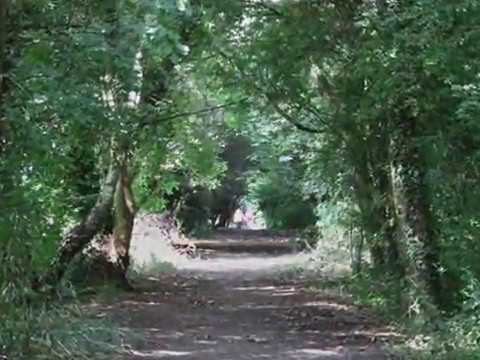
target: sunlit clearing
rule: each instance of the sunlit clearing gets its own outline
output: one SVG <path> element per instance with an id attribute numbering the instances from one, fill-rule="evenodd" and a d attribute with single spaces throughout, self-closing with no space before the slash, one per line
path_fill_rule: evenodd
<path id="1" fill-rule="evenodd" d="M 229 273 L 233 275 L 246 274 L 248 273 L 261 275 L 263 273 L 275 271 L 305 263 L 305 256 L 300 254 L 292 254 L 277 256 L 266 257 L 263 255 L 241 254 L 237 254 L 226 258 L 212 258 L 207 261 L 197 259 L 180 263 L 174 265 L 179 268 L 194 271 L 200 271 L 207 272 L 213 275 L 216 273 L 221 274 Z"/>
<path id="2" fill-rule="evenodd" d="M 171 245 L 171 241 L 182 241 L 183 237 L 176 227 L 174 222 L 168 214 L 145 214 L 137 217 L 135 220 L 134 228 L 132 236 L 130 254 L 132 262 L 132 267 L 134 271 L 145 274 L 150 274 L 154 275 L 167 270 L 171 270 L 172 266 L 168 266 L 168 263 L 178 263 L 186 259 L 179 255 Z"/>

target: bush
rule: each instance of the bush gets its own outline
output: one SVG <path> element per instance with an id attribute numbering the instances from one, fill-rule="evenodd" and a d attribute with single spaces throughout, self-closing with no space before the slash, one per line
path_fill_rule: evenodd
<path id="1" fill-rule="evenodd" d="M 264 217 L 267 227 L 273 229 L 304 229 L 309 226 L 314 225 L 316 221 L 315 210 L 315 204 L 304 199 L 299 185 L 280 173 L 272 173 L 258 180 L 253 187 L 253 197 Z"/>

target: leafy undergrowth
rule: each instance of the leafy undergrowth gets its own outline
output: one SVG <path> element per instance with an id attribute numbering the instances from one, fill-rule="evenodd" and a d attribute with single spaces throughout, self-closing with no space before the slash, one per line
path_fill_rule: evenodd
<path id="1" fill-rule="evenodd" d="M 480 360 L 480 306 L 480 285 L 471 286 L 467 294 L 463 309 L 450 316 L 444 315 L 428 322 L 415 315 L 415 308 L 405 311 L 402 300 L 405 289 L 401 281 L 393 277 L 389 277 L 384 274 L 374 274 L 366 271 L 360 275 L 354 275 L 342 273 L 335 276 L 330 272 L 326 274 L 320 270 L 306 266 L 288 270 L 281 275 L 286 277 L 295 276 L 303 277 L 306 287 L 312 291 L 331 291 L 343 296 L 348 296 L 356 305 L 368 307 L 376 314 L 392 324 L 407 336 L 408 340 L 403 343 L 392 345 L 390 350 L 401 359 L 411 360 Z"/>
<path id="2" fill-rule="evenodd" d="M 433 360 L 472 360 L 480 359 L 480 316 L 478 312 L 480 304 L 480 286 L 473 284 L 465 294 L 465 299 L 462 307 L 453 314 L 442 314 L 431 320 L 427 321 L 416 315 L 416 309 L 412 307 L 406 311 L 402 301 L 402 295 L 406 291 L 403 283 L 394 277 L 386 277 L 385 275 L 366 273 L 344 281 L 356 302 L 363 304 L 368 306 L 385 318 L 397 324 L 408 335 L 410 340 L 406 343 L 396 347 L 395 351 L 406 359 Z"/>
<path id="3" fill-rule="evenodd" d="M 28 304 L 0 303 L 2 310 L 2 320 L 0 324 L 0 359 L 58 360 L 85 359 L 91 359 L 94 353 L 96 359 L 109 359 L 113 354 L 122 350 L 122 346 L 126 338 L 133 336 L 126 331 L 117 328 L 104 319 L 86 314 L 82 310 L 77 300 L 69 300 L 68 304 L 52 304 L 38 300 Z"/>

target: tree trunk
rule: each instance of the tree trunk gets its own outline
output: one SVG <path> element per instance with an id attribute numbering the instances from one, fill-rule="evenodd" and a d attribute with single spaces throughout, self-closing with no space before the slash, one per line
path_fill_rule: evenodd
<path id="1" fill-rule="evenodd" d="M 91 210 L 86 219 L 69 231 L 64 237 L 56 256 L 47 272 L 36 286 L 51 285 L 55 285 L 61 280 L 73 258 L 83 250 L 91 241 L 96 235 L 102 231 L 111 218 L 115 192 L 116 192 L 120 172 L 117 166 L 112 162 L 95 205 Z"/>
<path id="2" fill-rule="evenodd" d="M 397 122 L 396 132 L 391 139 L 391 174 L 392 190 L 395 212 L 398 223 L 400 255 L 406 267 L 406 277 L 413 291 L 407 300 L 411 309 L 414 304 L 418 304 L 417 311 L 434 311 L 436 306 L 441 304 L 441 291 L 442 287 L 439 275 L 438 245 L 434 236 L 431 225 L 431 216 L 426 197 L 425 173 L 419 149 L 415 142 L 416 130 L 416 119 L 409 117 L 403 117 Z"/>
<path id="3" fill-rule="evenodd" d="M 133 197 L 130 186 L 130 181 L 126 167 L 125 165 L 119 170 L 120 175 L 117 180 L 113 202 L 113 217 L 112 232 L 97 238 L 92 245 L 91 250 L 88 255 L 91 258 L 86 260 L 91 262 L 88 276 L 90 280 L 96 282 L 100 281 L 119 286 L 126 289 L 131 289 L 127 278 L 127 274 L 130 263 L 129 253 L 135 214 L 135 207 Z"/>
<path id="4" fill-rule="evenodd" d="M 395 232 L 396 226 L 393 200 L 391 195 L 392 183 L 388 172 L 386 169 L 388 162 L 388 151 L 383 150 L 388 148 L 388 143 L 384 146 L 380 146 L 380 159 L 376 158 L 372 161 L 375 165 L 372 171 L 373 176 L 375 180 L 375 190 L 378 195 L 377 197 L 381 198 L 380 202 L 374 209 L 373 217 L 378 219 L 379 232 L 384 244 L 384 255 L 385 267 L 387 271 L 400 277 L 405 276 L 405 269 L 399 258 L 399 250 Z"/>
<path id="5" fill-rule="evenodd" d="M 6 63 L 7 51 L 6 47 L 7 37 L 7 0 L 0 0 L 0 157 L 5 150 L 7 139 L 7 128 L 4 116 L 3 110 L 5 91 Z"/>
<path id="6" fill-rule="evenodd" d="M 386 246 L 385 239 L 382 238 L 382 230 L 387 220 L 384 216 L 383 206 L 376 203 L 375 192 L 376 190 L 368 169 L 368 163 L 366 159 L 366 155 L 359 158 L 357 153 L 353 161 L 354 167 L 354 178 L 353 176 L 354 189 L 357 201 L 361 214 L 363 227 L 366 231 L 366 243 L 370 251 L 371 256 L 374 268 L 381 269 L 386 265 Z"/>
<path id="7" fill-rule="evenodd" d="M 122 270 L 126 273 L 130 263 L 129 253 L 135 215 L 136 212 L 134 198 L 131 189 L 131 183 L 128 172 L 125 166 L 122 170 L 117 186 L 114 205 L 114 230 L 115 248 L 118 255 Z"/>
<path id="8" fill-rule="evenodd" d="M 393 212 L 393 206 L 391 196 L 389 196 L 391 187 L 389 175 L 385 168 L 388 163 L 388 141 L 379 143 L 377 136 L 375 140 L 376 146 L 372 149 L 365 140 L 360 142 L 361 134 L 357 134 L 354 138 L 350 139 L 349 144 L 351 148 L 350 157 L 353 168 L 353 186 L 358 206 L 361 213 L 361 224 L 365 232 L 365 240 L 372 259 L 373 267 L 378 270 L 392 273 L 403 274 L 402 268 L 397 256 L 398 252 L 397 245 L 394 234 L 395 224 L 392 224 Z M 385 132 L 381 129 L 377 129 L 378 137 L 386 139 Z"/>
<path id="9" fill-rule="evenodd" d="M 6 50 L 7 28 L 7 0 L 0 0 L 0 103 L 1 105 L 1 100 L 3 96 L 3 90 L 5 74 Z"/>
<path id="10" fill-rule="evenodd" d="M 350 229 L 350 243 L 351 267 L 353 274 L 357 274 L 361 273 L 362 269 L 363 252 L 364 238 L 364 233 L 363 229 L 359 229 L 358 233 L 359 234 L 355 235 L 355 230 L 352 222 Z"/>

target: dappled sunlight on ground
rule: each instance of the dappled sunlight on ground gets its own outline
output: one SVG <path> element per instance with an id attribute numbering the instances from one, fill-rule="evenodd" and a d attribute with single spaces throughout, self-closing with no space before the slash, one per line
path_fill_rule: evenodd
<path id="1" fill-rule="evenodd" d="M 303 254 L 270 255 L 266 254 L 250 254 L 246 253 L 240 254 L 219 253 L 211 257 L 207 261 L 200 259 L 194 259 L 188 262 L 181 262 L 175 265 L 180 270 L 185 270 L 193 272 L 200 272 L 206 275 L 214 278 L 237 277 L 246 277 L 248 278 L 261 276 L 265 273 L 269 273 L 284 270 L 290 267 L 299 266 L 307 260 L 307 255 Z"/>
<path id="2" fill-rule="evenodd" d="M 193 352 L 177 351 L 152 350 L 154 351 L 139 352 L 141 351 L 132 351 L 132 355 L 138 357 L 149 358 L 153 358 L 157 359 L 159 358 L 184 357 L 193 354 Z"/>
<path id="3" fill-rule="evenodd" d="M 208 259 L 183 261 L 177 264 L 177 271 L 147 276 L 135 285 L 141 292 L 125 294 L 114 303 L 97 304 L 89 310 L 96 312 L 105 312 L 118 326 L 129 329 L 139 338 L 125 347 L 123 354 L 118 356 L 116 360 L 152 359 L 245 360 L 250 359 L 293 360 L 359 360 L 363 359 L 384 360 L 389 359 L 382 349 L 383 343 L 402 339 L 388 327 L 372 319 L 368 313 L 355 307 L 346 299 L 329 294 L 319 294 L 307 290 L 301 280 L 293 278 L 281 280 L 278 276 L 278 269 L 298 265 L 308 255 L 245 252 L 233 254 L 223 251 L 209 253 Z"/>
<path id="4" fill-rule="evenodd" d="M 285 355 L 292 359 L 307 359 L 309 355 L 311 359 L 337 359 L 342 355 L 335 351 L 326 350 L 312 349 L 302 349 L 286 352 Z"/>

